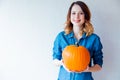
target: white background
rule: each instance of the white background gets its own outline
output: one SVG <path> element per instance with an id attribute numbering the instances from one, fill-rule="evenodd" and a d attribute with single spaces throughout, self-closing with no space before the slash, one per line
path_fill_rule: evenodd
<path id="1" fill-rule="evenodd" d="M 56 36 L 59 32 L 63 30 L 64 26 L 63 25 L 66 19 L 67 12 L 69 7 L 73 0 L 0 0 L 0 80 L 57 80 L 58 70 L 59 68 L 55 67 L 52 62 L 52 52 L 53 42 Z M 120 48 L 120 1 L 118 0 L 81 0 L 84 1 L 88 5 L 91 11 L 92 15 L 92 22 L 94 26 L 95 30 L 95 34 L 96 32 L 100 37 L 103 44 L 104 59 L 104 63 L 102 71 L 93 73 L 95 80 L 120 80 Z"/>

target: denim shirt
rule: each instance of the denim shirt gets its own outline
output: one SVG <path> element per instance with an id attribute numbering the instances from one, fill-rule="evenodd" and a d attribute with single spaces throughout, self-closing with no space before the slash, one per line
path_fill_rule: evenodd
<path id="1" fill-rule="evenodd" d="M 53 59 L 56 59 L 61 60 L 62 58 L 62 52 L 66 46 L 71 45 L 77 44 L 76 43 L 77 41 L 78 45 L 86 47 L 89 51 L 90 55 L 90 62 L 89 66 L 93 66 L 91 65 L 94 64 L 92 65 L 97 64 L 101 66 L 102 68 L 103 60 L 103 55 L 102 48 L 103 48 L 99 37 L 95 34 L 94 33 L 89 36 L 86 36 L 86 33 L 83 34 L 81 39 L 78 42 L 77 39 L 74 37 L 74 33 L 72 32 L 68 34 L 64 34 L 66 33 L 63 31 L 59 33 L 56 38 L 54 42 L 53 49 Z M 59 70 L 58 80 L 94 80 L 92 76 L 92 73 L 90 72 L 74 73 L 76 72 L 68 72 L 62 67 L 64 66 L 60 66 L 60 72 Z"/>

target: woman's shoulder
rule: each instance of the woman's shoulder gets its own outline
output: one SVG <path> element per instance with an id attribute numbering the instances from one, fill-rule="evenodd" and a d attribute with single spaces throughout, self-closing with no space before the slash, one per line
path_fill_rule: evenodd
<path id="1" fill-rule="evenodd" d="M 92 38 L 97 39 L 95 38 L 99 39 L 100 37 L 97 35 L 99 34 L 93 33 L 88 37 Z"/>
<path id="2" fill-rule="evenodd" d="M 60 31 L 58 34 L 58 36 L 60 36 L 65 35 L 65 31 Z"/>
<path id="3" fill-rule="evenodd" d="M 61 31 L 57 34 L 56 38 L 60 38 L 65 35 L 65 31 Z"/>

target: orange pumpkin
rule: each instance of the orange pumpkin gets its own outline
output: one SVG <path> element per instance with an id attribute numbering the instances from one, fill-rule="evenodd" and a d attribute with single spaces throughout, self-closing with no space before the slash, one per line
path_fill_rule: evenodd
<path id="1" fill-rule="evenodd" d="M 71 71 L 79 72 L 84 71 L 87 67 L 90 61 L 90 56 L 89 52 L 85 47 L 81 46 L 70 45 L 66 47 L 63 51 L 62 55 L 63 59 L 63 63 L 65 67 Z"/>

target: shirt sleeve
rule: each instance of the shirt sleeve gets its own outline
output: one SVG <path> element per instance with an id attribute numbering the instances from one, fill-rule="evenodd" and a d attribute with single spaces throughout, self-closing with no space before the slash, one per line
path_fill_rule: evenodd
<path id="1" fill-rule="evenodd" d="M 103 54 L 102 50 L 103 46 L 102 45 L 99 37 L 97 37 L 94 42 L 94 48 L 93 46 L 94 51 L 92 52 L 94 52 L 93 57 L 93 63 L 96 64 L 100 65 L 102 68 L 103 60 Z"/>
<path id="2" fill-rule="evenodd" d="M 53 47 L 53 55 L 52 55 L 54 60 L 55 59 L 61 60 L 62 54 L 61 56 L 62 51 L 60 45 L 60 40 L 61 42 L 60 38 L 61 40 L 60 35 L 61 34 L 58 34 L 54 42 Z"/>

